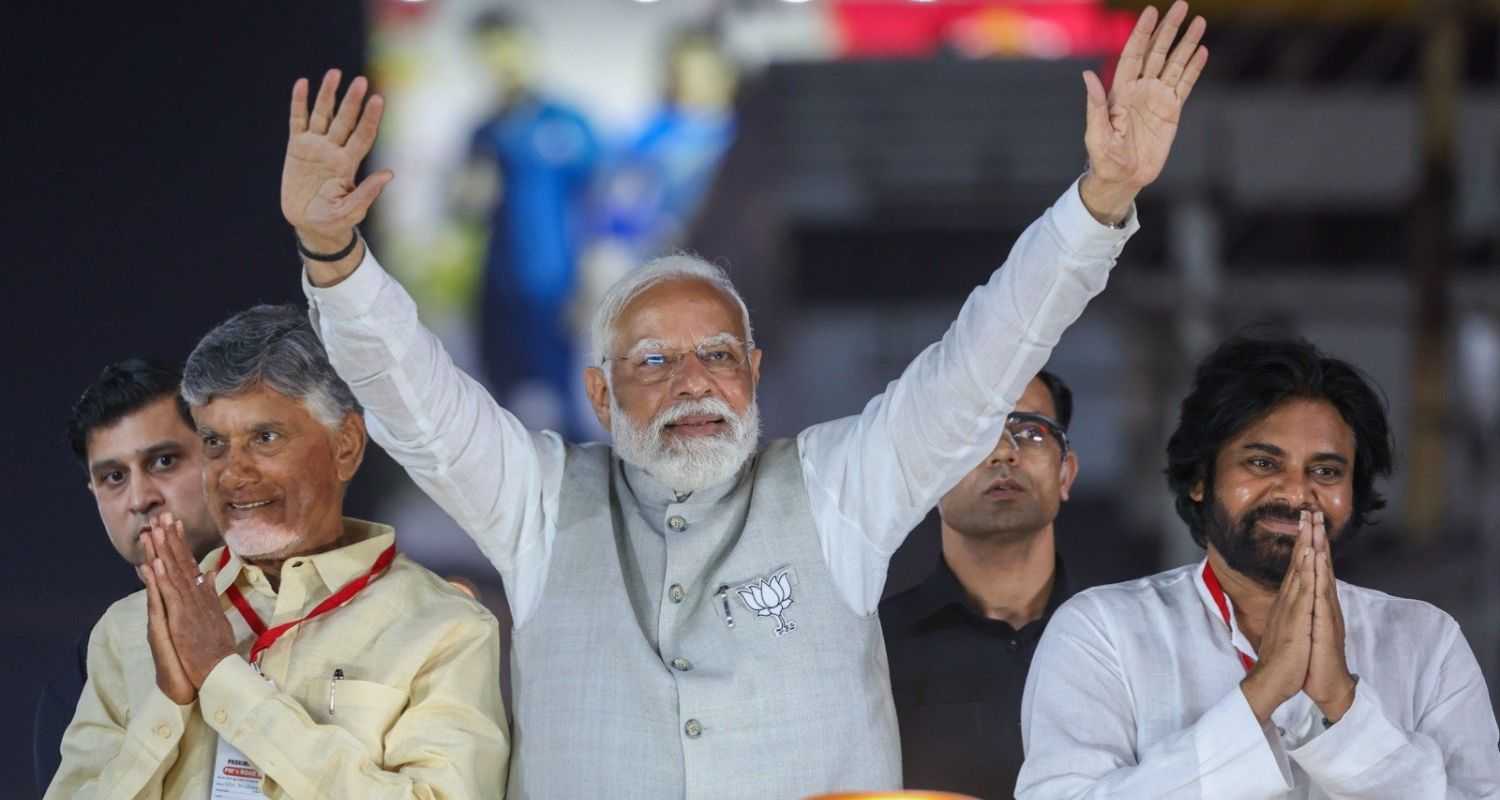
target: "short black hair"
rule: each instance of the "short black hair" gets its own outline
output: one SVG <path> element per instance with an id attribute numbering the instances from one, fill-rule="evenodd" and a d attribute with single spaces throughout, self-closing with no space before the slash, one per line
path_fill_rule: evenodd
<path id="1" fill-rule="evenodd" d="M 187 403 L 180 394 L 182 372 L 178 366 L 163 361 L 141 358 L 130 358 L 105 367 L 94 382 L 85 390 L 73 406 L 66 426 L 68 439 L 75 456 L 86 468 L 88 438 L 95 429 L 106 427 L 164 397 L 173 397 L 182 420 L 192 430 L 194 425 Z"/>
<path id="2" fill-rule="evenodd" d="M 1052 399 L 1056 413 L 1056 420 L 1065 432 L 1069 427 L 1073 411 L 1072 392 L 1066 383 L 1057 375 L 1047 370 L 1043 370 L 1038 373 L 1037 377 L 1046 387 Z"/>
<path id="3" fill-rule="evenodd" d="M 1385 500 L 1374 488 L 1375 477 L 1391 474 L 1394 448 L 1386 414 L 1386 404 L 1370 379 L 1348 362 L 1327 356 L 1305 338 L 1236 335 L 1220 345 L 1197 366 L 1190 392 L 1181 404 L 1179 423 L 1168 442 L 1166 475 L 1178 515 L 1188 526 L 1196 544 L 1204 548 L 1206 526 L 1211 523 L 1213 471 L 1218 452 L 1231 439 L 1290 399 L 1314 399 L 1331 403 L 1355 434 L 1356 449 L 1353 470 L 1353 512 L 1344 535 L 1347 539 L 1371 521 L 1371 513 L 1385 507 Z M 1203 502 L 1193 501 L 1191 493 L 1201 482 L 1205 495 Z"/>

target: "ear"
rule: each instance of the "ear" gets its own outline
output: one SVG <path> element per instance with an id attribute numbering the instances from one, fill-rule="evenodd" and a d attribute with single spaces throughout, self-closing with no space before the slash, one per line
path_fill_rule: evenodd
<path id="1" fill-rule="evenodd" d="M 750 354 L 750 363 L 752 387 L 758 386 L 760 375 L 760 367 L 764 351 L 756 347 Z"/>
<path id="2" fill-rule="evenodd" d="M 1201 479 L 1194 483 L 1189 493 L 1190 498 L 1195 502 L 1201 504 L 1204 500 L 1205 489 L 1204 483 Z"/>
<path id="3" fill-rule="evenodd" d="M 366 424 L 361 413 L 349 412 L 345 416 L 334 436 L 334 451 L 337 474 L 340 481 L 346 483 L 352 480 L 361 465 L 367 442 Z"/>
<path id="4" fill-rule="evenodd" d="M 603 368 L 590 366 L 584 369 L 585 389 L 597 419 L 602 427 L 606 430 L 611 430 L 610 403 L 610 388 L 602 369 Z"/>
<path id="5" fill-rule="evenodd" d="M 1070 449 L 1061 466 L 1060 485 L 1060 500 L 1065 501 L 1070 500 L 1070 491 L 1078 475 L 1079 469 L 1079 462 L 1076 451 Z"/>

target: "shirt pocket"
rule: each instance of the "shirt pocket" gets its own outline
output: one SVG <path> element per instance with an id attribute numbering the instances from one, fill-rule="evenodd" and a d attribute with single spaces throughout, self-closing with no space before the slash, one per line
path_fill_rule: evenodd
<path id="1" fill-rule="evenodd" d="M 410 702 L 408 692 L 376 682 L 353 679 L 328 680 L 323 681 L 324 702 L 318 704 L 314 716 L 320 723 L 337 725 L 347 731 L 359 740 L 377 763 L 383 763 L 385 737 Z"/>

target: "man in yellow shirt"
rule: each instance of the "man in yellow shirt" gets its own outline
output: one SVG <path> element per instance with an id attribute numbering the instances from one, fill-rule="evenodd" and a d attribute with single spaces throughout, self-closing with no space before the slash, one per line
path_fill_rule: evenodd
<path id="1" fill-rule="evenodd" d="M 139 571 L 148 588 L 112 605 L 89 640 L 89 682 L 62 743 L 63 762 L 46 798 L 132 798 L 497 798 L 503 796 L 509 745 L 499 686 L 499 630 L 494 617 L 432 573 L 396 554 L 392 528 L 342 517 L 343 494 L 363 458 L 366 436 L 361 407 L 330 365 L 304 314 L 292 307 L 260 306 L 236 315 L 209 333 L 189 357 L 182 384 L 203 444 L 203 484 L 208 506 L 227 543 L 195 565 L 179 520 L 163 514 L 139 540 L 146 557 Z"/>

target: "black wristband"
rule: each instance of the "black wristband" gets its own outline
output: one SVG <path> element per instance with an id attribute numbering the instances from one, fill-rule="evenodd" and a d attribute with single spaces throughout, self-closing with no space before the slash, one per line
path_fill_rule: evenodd
<path id="1" fill-rule="evenodd" d="M 353 251 L 360 238 L 357 226 L 353 231 L 350 242 L 344 247 L 338 251 L 330 254 L 318 253 L 308 250 L 294 232 L 294 238 L 298 252 L 304 257 L 311 260 L 322 262 L 335 262 L 340 261 L 349 256 Z"/>

